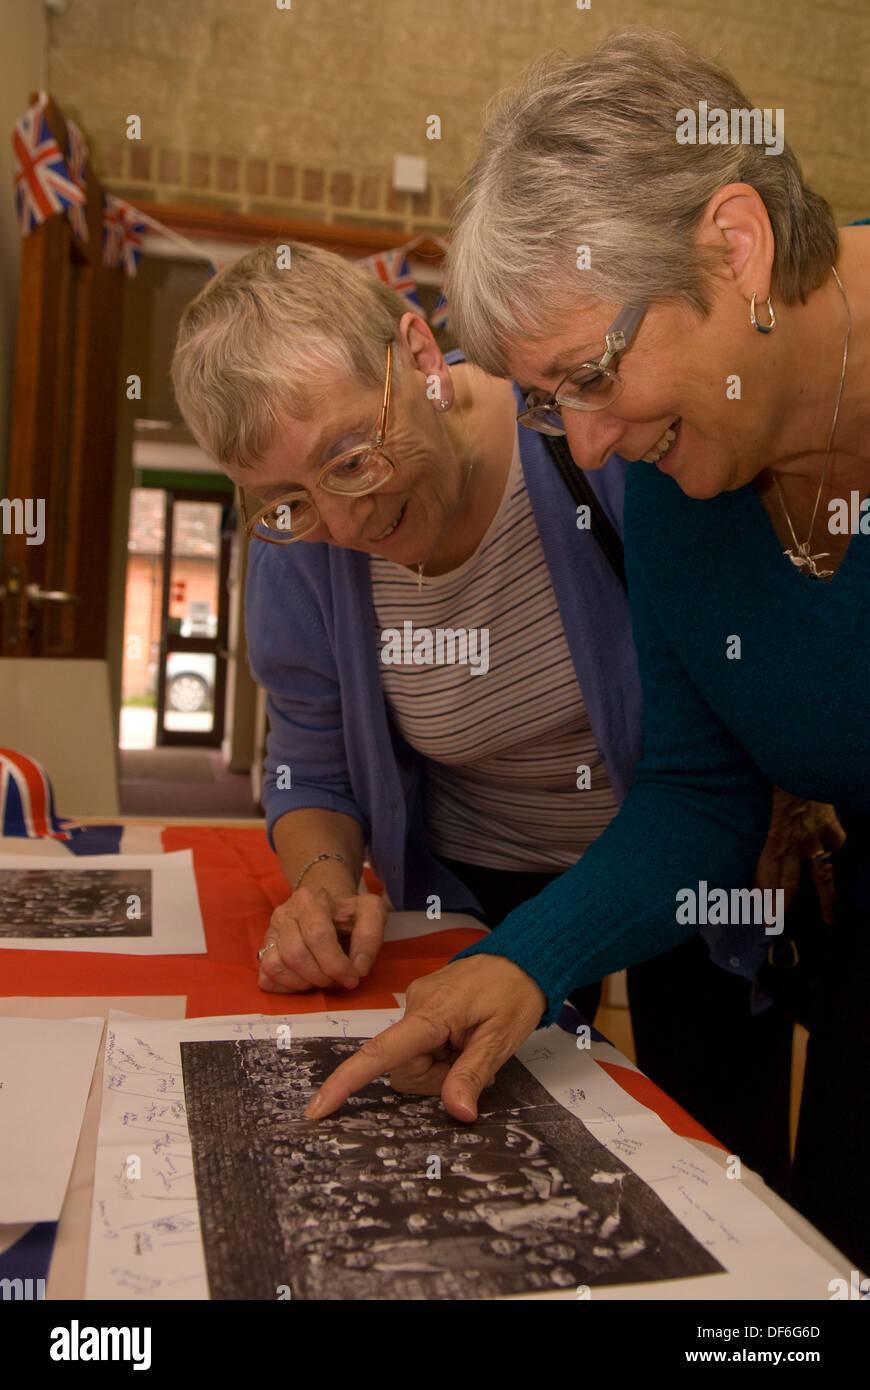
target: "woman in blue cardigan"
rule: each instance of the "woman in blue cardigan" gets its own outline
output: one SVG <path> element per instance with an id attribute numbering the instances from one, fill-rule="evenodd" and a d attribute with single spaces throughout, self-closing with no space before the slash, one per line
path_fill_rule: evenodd
<path id="1" fill-rule="evenodd" d="M 775 990 L 774 1014 L 805 1020 L 811 1034 L 790 1199 L 849 1254 L 870 1267 L 867 1094 L 870 1090 L 870 373 L 870 228 L 838 230 L 826 203 L 806 188 L 787 144 L 778 153 L 768 115 L 753 126 L 747 101 L 729 75 L 661 32 L 632 31 L 611 37 L 586 59 L 557 58 L 537 71 L 489 122 L 461 209 L 451 257 L 453 321 L 469 360 L 526 388 L 526 424 L 565 432 L 575 463 L 594 472 L 616 453 L 628 461 L 625 543 L 634 631 L 644 694 L 644 754 L 619 814 L 576 865 L 459 959 L 411 986 L 404 1020 L 366 1045 L 327 1080 L 308 1114 L 328 1114 L 355 1088 L 387 1070 L 398 1088 L 438 1094 L 453 1115 L 471 1121 L 482 1086 L 535 1026 L 555 1020 L 568 990 L 631 963 L 667 957 L 694 932 L 714 889 L 723 896 L 706 932 L 744 931 L 739 957 Z M 836 916 L 831 926 L 805 913 L 774 984 L 777 940 L 736 890 L 750 879 L 767 827 L 772 786 L 835 804 L 847 839 L 828 867 L 836 886 Z M 723 1027 L 718 1051 L 747 1084 L 768 1064 L 763 1051 L 738 1057 Z"/>
<path id="2" fill-rule="evenodd" d="M 258 246 L 211 280 L 182 320 L 172 371 L 179 403 L 198 441 L 252 497 L 245 631 L 253 673 L 268 693 L 269 734 L 264 793 L 268 835 L 295 892 L 274 914 L 260 956 L 260 984 L 269 991 L 352 988 L 373 968 L 389 908 L 473 912 L 491 925 L 574 863 L 615 814 L 640 752 L 640 692 L 625 589 L 588 524 L 593 510 L 619 548 L 625 465 L 612 459 L 582 508 L 551 464 L 542 435 L 516 428 L 520 399 L 509 382 L 497 382 L 453 353 L 443 357 L 425 320 L 399 294 L 335 254 L 293 243 L 286 266 L 280 246 Z M 387 897 L 358 891 L 366 853 L 386 885 Z M 593 1017 L 600 989 L 595 981 L 577 1005 Z"/>

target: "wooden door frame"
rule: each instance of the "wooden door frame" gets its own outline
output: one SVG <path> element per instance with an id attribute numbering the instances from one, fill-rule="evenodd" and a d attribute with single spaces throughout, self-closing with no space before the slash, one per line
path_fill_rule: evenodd
<path id="1" fill-rule="evenodd" d="M 62 479 L 71 507 L 63 522 L 66 543 L 61 551 L 47 542 L 52 519 L 47 507 L 45 545 L 28 547 L 25 535 L 7 534 L 4 555 L 5 600 L 0 606 L 0 649 L 3 655 L 103 658 L 106 653 L 111 530 L 123 281 L 122 268 L 103 266 L 103 190 L 89 162 L 86 179 L 88 242 L 79 241 L 66 214 L 52 215 L 22 239 L 11 411 L 8 497 L 49 498 Z M 58 610 L 56 622 L 39 621 L 21 588 L 27 582 L 77 595 L 77 601 Z M 43 109 L 46 122 L 65 157 L 69 152 L 66 120 L 50 96 Z M 66 353 L 74 330 L 71 378 Z M 68 408 L 69 428 L 62 419 Z"/>
<path id="2" fill-rule="evenodd" d="M 414 254 L 437 266 L 443 262 L 443 248 L 433 236 L 397 231 L 393 228 L 321 223 L 274 217 L 257 216 L 178 204 L 168 204 L 137 200 L 134 205 L 143 213 L 161 222 L 168 228 L 194 240 L 213 240 L 254 244 L 265 241 L 303 241 L 350 258 L 363 258 L 384 250 L 395 249 L 417 239 Z"/>

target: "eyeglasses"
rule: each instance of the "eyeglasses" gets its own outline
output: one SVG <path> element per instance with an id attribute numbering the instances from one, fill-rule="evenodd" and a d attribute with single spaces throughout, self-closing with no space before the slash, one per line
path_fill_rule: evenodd
<path id="1" fill-rule="evenodd" d="M 384 485 L 394 473 L 396 466 L 383 449 L 390 403 L 392 364 L 391 344 L 387 344 L 387 370 L 379 422 L 374 440 L 346 451 L 329 461 L 318 476 L 316 486 L 331 495 L 358 497 L 374 491 Z M 261 508 L 249 519 L 243 489 L 239 487 L 239 508 L 248 537 L 255 537 L 274 544 L 288 544 L 301 539 L 320 525 L 320 514 L 310 492 L 298 489 Z"/>
<path id="2" fill-rule="evenodd" d="M 640 309 L 623 308 L 605 334 L 606 351 L 598 361 L 583 363 L 566 376 L 551 396 L 544 390 L 532 390 L 526 397 L 526 409 L 517 416 L 518 422 L 539 432 L 550 435 L 562 435 L 566 433 L 562 418 L 562 410 L 596 411 L 604 409 L 615 401 L 624 388 L 624 381 L 610 366 L 613 358 L 627 348 L 645 312 L 645 307 Z"/>

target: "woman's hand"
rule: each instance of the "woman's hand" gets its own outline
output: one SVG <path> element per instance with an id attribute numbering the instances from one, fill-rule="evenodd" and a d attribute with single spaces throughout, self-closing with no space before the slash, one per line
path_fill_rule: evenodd
<path id="1" fill-rule="evenodd" d="M 767 840 L 756 870 L 756 886 L 763 889 L 783 889 L 785 908 L 792 900 L 799 885 L 802 859 L 809 859 L 818 895 L 823 921 L 832 926 L 835 919 L 835 890 L 829 854 L 841 848 L 846 837 L 831 805 L 799 799 L 775 786 L 771 823 Z"/>
<path id="2" fill-rule="evenodd" d="M 457 1119 L 470 1122 L 477 1118 L 477 1101 L 482 1090 L 494 1081 L 496 1071 L 536 1027 L 548 1004 L 537 983 L 519 967 L 503 957 L 485 954 L 464 958 L 415 981 L 408 988 L 404 1019 L 366 1042 L 328 1077 L 304 1113 L 315 1120 L 333 1112 L 353 1093 L 386 1072 L 395 1090 L 425 1095 L 440 1095 L 447 1111 Z"/>
<path id="3" fill-rule="evenodd" d="M 260 959 L 259 986 L 266 992 L 291 993 L 314 989 L 355 988 L 368 973 L 382 945 L 387 913 L 386 901 L 377 894 L 338 895 L 323 887 L 308 888 L 302 885 L 290 898 L 274 910 L 263 944 L 273 946 Z M 339 931 L 349 936 L 346 952 L 339 942 Z"/>

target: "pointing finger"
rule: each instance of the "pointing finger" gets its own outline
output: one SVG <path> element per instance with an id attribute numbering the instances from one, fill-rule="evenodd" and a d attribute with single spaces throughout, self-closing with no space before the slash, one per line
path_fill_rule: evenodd
<path id="1" fill-rule="evenodd" d="M 330 1114 L 346 1101 L 349 1096 L 370 1082 L 420 1054 L 431 1054 L 448 1040 L 450 1025 L 419 1013 L 404 1018 L 374 1038 L 367 1040 L 356 1053 L 341 1064 L 324 1082 L 306 1109 L 305 1118 L 318 1119 Z"/>

